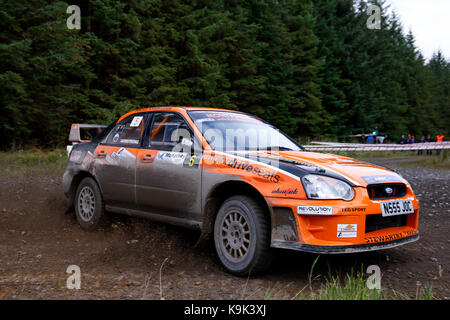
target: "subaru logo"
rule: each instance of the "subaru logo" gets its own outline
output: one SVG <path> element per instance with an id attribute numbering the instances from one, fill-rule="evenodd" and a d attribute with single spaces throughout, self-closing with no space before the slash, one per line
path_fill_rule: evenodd
<path id="1" fill-rule="evenodd" d="M 385 190 L 386 193 L 390 195 L 391 194 L 393 193 L 393 189 L 389 187 L 388 186 Z"/>

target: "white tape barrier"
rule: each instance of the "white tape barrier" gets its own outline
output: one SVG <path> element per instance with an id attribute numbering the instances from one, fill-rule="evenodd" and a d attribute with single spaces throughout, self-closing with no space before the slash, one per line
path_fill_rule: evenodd
<path id="1" fill-rule="evenodd" d="M 355 143 L 349 143 L 329 142 L 325 142 L 311 141 L 311 143 L 310 147 L 355 147 L 371 145 L 381 145 L 387 147 L 392 147 L 390 146 L 396 147 L 404 144 L 397 144 L 399 143 L 391 144 L 377 144 L 373 143 L 371 144 L 365 143 L 367 144 Z M 427 142 L 425 143 L 414 143 L 414 145 L 419 145 L 433 143 L 437 143 L 435 142 Z M 445 144 L 450 144 L 450 141 L 446 141 L 442 142 L 438 143 Z"/>
<path id="2" fill-rule="evenodd" d="M 450 149 L 450 142 L 432 142 L 428 143 L 402 144 L 341 144 L 319 145 L 303 145 L 304 148 L 310 151 L 393 151 L 416 150 L 435 150 Z"/>

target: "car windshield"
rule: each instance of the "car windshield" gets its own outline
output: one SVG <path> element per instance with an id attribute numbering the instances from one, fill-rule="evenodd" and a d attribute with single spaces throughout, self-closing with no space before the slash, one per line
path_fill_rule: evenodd
<path id="1" fill-rule="evenodd" d="M 292 151 L 304 151 L 302 147 L 278 129 L 255 117 L 245 114 L 235 112 L 217 111 L 190 111 L 189 114 L 213 150 L 220 151 L 248 151 L 269 150 Z"/>

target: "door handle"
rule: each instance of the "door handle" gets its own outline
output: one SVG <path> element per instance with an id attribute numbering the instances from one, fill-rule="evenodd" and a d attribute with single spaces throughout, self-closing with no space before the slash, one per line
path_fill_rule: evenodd
<path id="1" fill-rule="evenodd" d="M 154 158 L 155 157 L 151 154 L 145 154 L 142 159 L 142 162 L 149 163 L 153 162 Z"/>
<path id="2" fill-rule="evenodd" d="M 97 155 L 98 158 L 105 158 L 106 156 L 106 151 L 102 150 L 101 149 Z"/>

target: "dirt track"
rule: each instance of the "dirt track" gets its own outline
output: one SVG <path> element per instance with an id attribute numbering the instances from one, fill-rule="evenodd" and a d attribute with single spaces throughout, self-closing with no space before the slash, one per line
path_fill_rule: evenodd
<path id="1" fill-rule="evenodd" d="M 193 248 L 198 236 L 196 232 L 136 218 L 120 216 L 111 216 L 112 224 L 105 229 L 89 232 L 81 230 L 73 216 L 64 214 L 67 204 L 61 190 L 60 177 L 48 178 L 0 179 L 0 299 L 158 299 L 162 297 L 166 299 L 261 299 L 269 292 L 273 293 L 271 298 L 291 298 L 308 284 L 308 273 L 316 255 L 278 250 L 276 262 L 266 274 L 248 280 L 232 276 L 223 271 L 216 259 L 212 243 L 202 248 Z M 417 243 L 379 252 L 333 256 L 321 256 L 312 276 L 323 275 L 314 282 L 317 287 L 330 268 L 334 272 L 347 272 L 353 267 L 359 271 L 362 263 L 366 267 L 372 264 L 380 265 L 382 273 L 382 287 L 391 295 L 393 289 L 411 297 L 416 296 L 417 286 L 433 283 L 433 293 L 436 298 L 450 299 L 450 267 L 450 199 L 449 195 L 450 171 L 410 167 L 399 167 L 398 163 L 386 163 L 391 167 L 397 168 L 404 177 L 408 179 L 421 202 L 420 230 L 421 238 Z M 69 290 L 65 288 L 68 275 L 65 271 L 69 265 L 78 265 L 81 270 L 81 290 Z"/>

